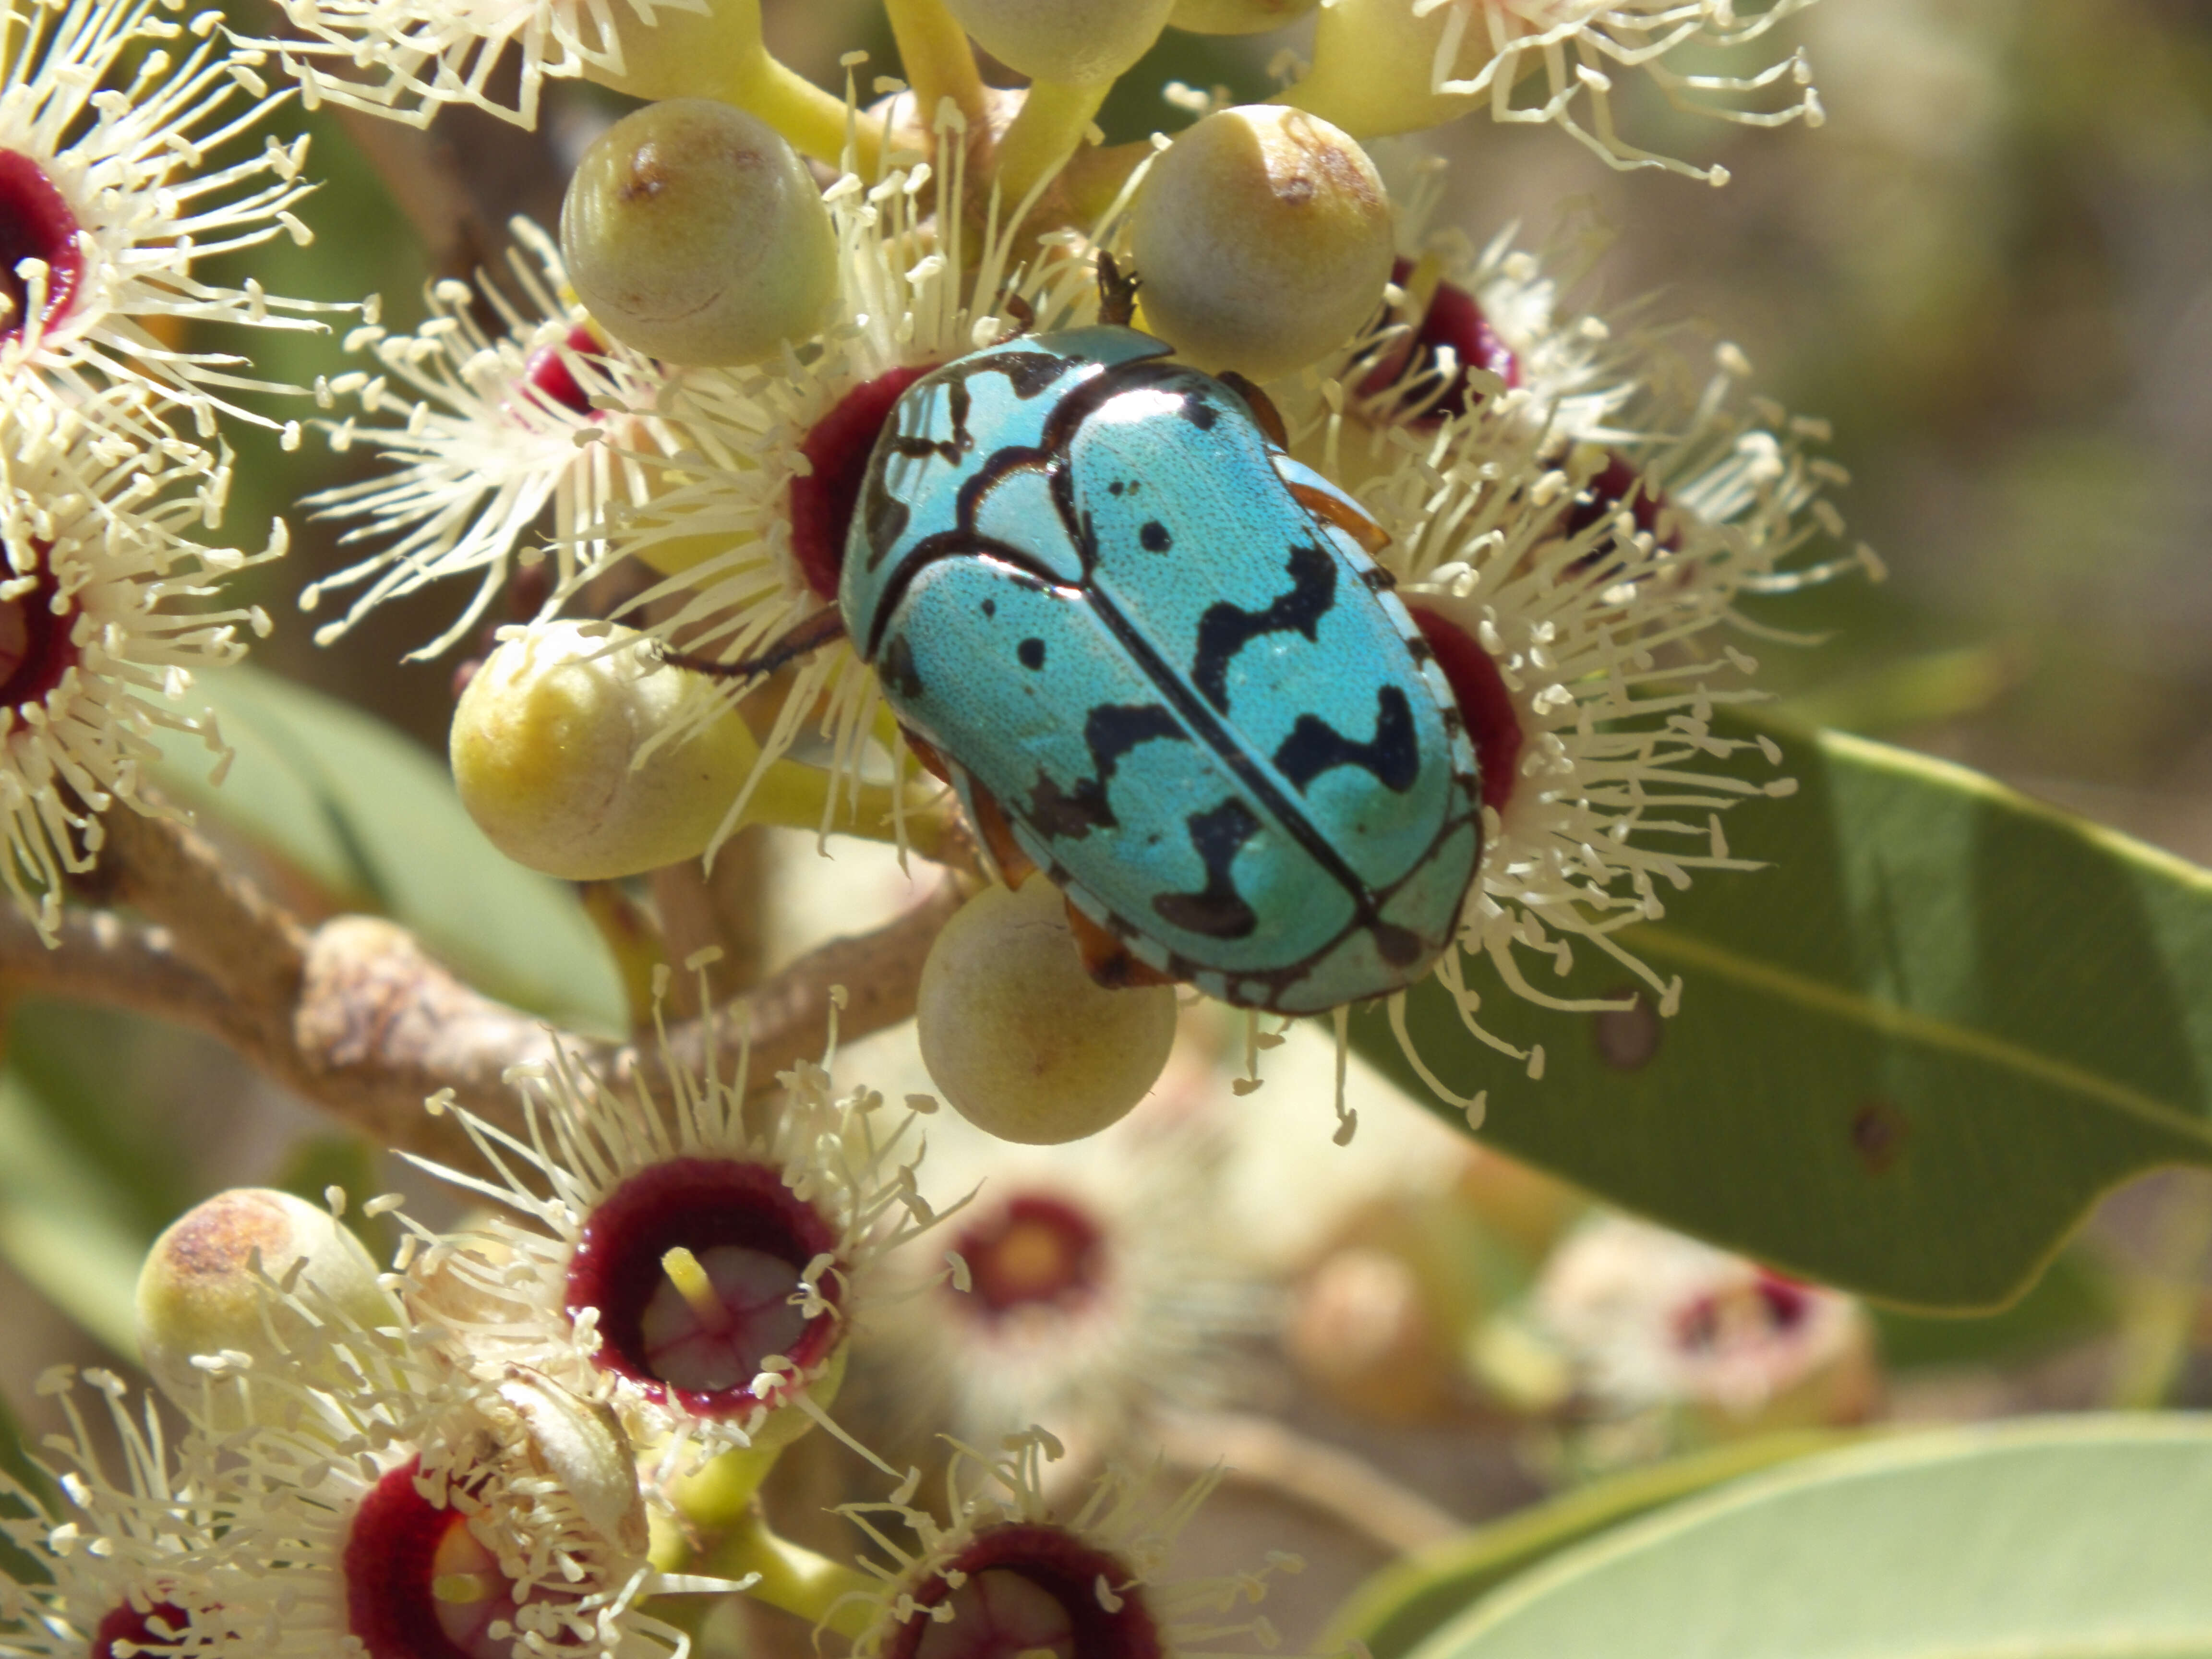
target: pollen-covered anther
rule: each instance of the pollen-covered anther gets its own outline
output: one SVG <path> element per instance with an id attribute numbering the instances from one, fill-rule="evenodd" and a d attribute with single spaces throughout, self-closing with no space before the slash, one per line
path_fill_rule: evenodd
<path id="1" fill-rule="evenodd" d="M 1046 1522 L 1018 1522 L 982 1528 L 931 1577 L 909 1590 L 915 1610 L 884 1644 L 884 1659 L 1018 1659 L 1041 1652 L 1059 1659 L 1158 1659 L 1163 1651 L 1160 1632 L 1142 1595 L 1124 1593 L 1134 1577 L 1127 1565 L 1068 1530 Z"/>
<path id="2" fill-rule="evenodd" d="M 1387 192 L 1371 161 L 1354 140 L 1323 118 L 1279 106 L 1248 106 L 1217 112 L 1187 128 L 1152 166 L 1133 209 L 1130 229 L 1142 324 L 1201 368 L 1271 380 L 1316 361 L 1349 339 L 1380 304 L 1392 264 L 1392 230 Z"/>
<path id="3" fill-rule="evenodd" d="M 726 1417 L 774 1402 L 755 1392 L 773 1359 L 800 1373 L 821 1365 L 840 1336 L 838 1279 L 820 1276 L 819 1262 L 834 1255 L 837 1235 L 828 1219 L 785 1187 L 780 1171 L 763 1164 L 715 1158 L 682 1158 L 654 1165 L 630 1177 L 603 1199 L 568 1266 L 568 1301 L 571 1310 L 595 1309 L 603 1345 L 599 1361 L 653 1395 L 678 1395 L 694 1412 Z M 824 1316 L 809 1319 L 802 1303 L 811 1295 L 829 1304 Z"/>

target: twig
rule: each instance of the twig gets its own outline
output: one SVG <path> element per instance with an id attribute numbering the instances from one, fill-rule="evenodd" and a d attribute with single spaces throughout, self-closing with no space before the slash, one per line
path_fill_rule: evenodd
<path id="1" fill-rule="evenodd" d="M 1168 1414 L 1158 1425 L 1163 1454 L 1172 1462 L 1202 1469 L 1226 1463 L 1231 1476 L 1269 1487 L 1395 1553 L 1412 1553 L 1466 1531 L 1466 1525 L 1425 1498 L 1399 1484 L 1350 1450 L 1310 1438 L 1271 1419 L 1235 1413 Z"/>
<path id="2" fill-rule="evenodd" d="M 384 1144 L 471 1167 L 476 1157 L 453 1121 L 421 1109 L 428 1094 L 451 1090 L 457 1104 L 498 1126 L 519 1130 L 520 1117 L 502 1076 L 510 1066 L 550 1057 L 556 1042 L 580 1064 L 608 1079 L 641 1077 L 656 1093 L 665 1092 L 665 1069 L 656 1047 L 599 1041 L 556 1030 L 532 1015 L 485 998 L 430 957 L 404 927 L 379 918 L 343 915 L 308 931 L 222 865 L 198 836 L 173 822 L 123 811 L 110 813 L 99 882 L 101 896 L 133 905 L 152 926 L 101 912 L 68 911 L 54 949 L 13 910 L 0 908 L 0 994 L 33 992 L 130 1009 L 185 1024 L 222 1039 L 283 1085 Z M 909 1017 L 928 944 L 962 899 L 958 881 L 951 878 L 929 898 L 872 934 L 830 941 L 718 1012 L 716 1064 L 728 1076 L 748 1034 L 752 1041 L 749 1094 L 772 1091 L 776 1073 L 823 1050 L 836 988 L 848 994 L 837 1023 L 845 1036 L 861 1036 Z M 706 1058 L 704 1023 L 689 1020 L 670 1028 L 670 1050 L 678 1066 L 697 1068 Z"/>

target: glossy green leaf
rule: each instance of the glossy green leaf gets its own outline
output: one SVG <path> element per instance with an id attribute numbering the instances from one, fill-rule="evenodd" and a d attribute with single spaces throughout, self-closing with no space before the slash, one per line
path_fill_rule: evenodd
<path id="1" fill-rule="evenodd" d="M 2212 1573 L 2205 1570 L 2204 1540 L 2212 1534 L 2212 1425 L 2193 1416 L 2045 1419 L 1912 1437 L 1812 1458 L 1677 1506 L 1562 1555 L 1486 1598 L 1413 1651 L 1419 1659 L 1948 1659 L 2208 1658 L 2212 1656 Z"/>
<path id="2" fill-rule="evenodd" d="M 272 852 L 321 887 L 337 904 L 380 911 L 407 925 L 440 957 L 484 992 L 570 1024 L 609 1033 L 626 1028 L 627 1014 L 617 973 L 600 939 L 567 886 L 517 866 L 492 848 L 461 807 L 443 762 L 372 717 L 303 686 L 247 667 L 207 673 L 196 681 L 236 757 L 220 788 L 210 783 L 209 754 L 196 739 L 171 738 L 155 775 L 167 792 Z"/>
<path id="3" fill-rule="evenodd" d="M 1711 1449 L 1599 1480 L 1390 1565 L 1364 1583 L 1338 1613 L 1316 1651 L 1334 1652 L 1356 1640 L 1377 1659 L 1399 1659 L 1488 1591 L 1572 1545 L 1668 1504 L 1787 1461 L 1833 1449 L 1852 1437 L 1842 1430 L 1781 1432 Z"/>
<path id="4" fill-rule="evenodd" d="M 53 1109 L 12 1069 L 0 1074 L 0 1255 L 27 1283 L 120 1357 L 136 1358 L 134 1301 L 137 1272 L 154 1235 L 134 1223 L 128 1205 L 104 1170 L 84 1157 L 56 1127 Z"/>
<path id="5" fill-rule="evenodd" d="M 1536 1083 L 1467 1033 L 1432 983 L 1411 994 L 1407 1022 L 1421 1054 L 1454 1091 L 1490 1092 L 1484 1139 L 1623 1206 L 1808 1276 L 1906 1305 L 1959 1310 L 2001 1305 L 2022 1292 L 2099 1195 L 2137 1172 L 2166 1164 L 2212 1162 L 2212 876 L 2143 845 L 2045 808 L 1962 769 L 1849 736 L 1778 734 L 1796 794 L 1746 802 L 1726 820 L 1731 851 L 1772 868 L 1707 874 L 1620 943 L 1684 984 L 1680 1014 L 1568 1014 L 1533 1007 L 1499 988 L 1480 1017 L 1506 1039 L 1545 1047 L 1547 1074 Z M 1613 996 L 1633 984 L 1620 964 L 1585 948 L 1568 976 L 1543 984 L 1566 996 Z M 1427 1096 L 1377 1012 L 1354 1018 L 1354 1044 L 1410 1090 Z M 1773 775 L 1752 750 L 1746 775 Z"/>

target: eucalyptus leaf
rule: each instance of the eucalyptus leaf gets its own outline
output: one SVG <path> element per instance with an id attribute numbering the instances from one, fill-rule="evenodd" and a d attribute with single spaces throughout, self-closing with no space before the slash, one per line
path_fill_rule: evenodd
<path id="1" fill-rule="evenodd" d="M 356 709 L 293 682 L 245 666 L 204 673 L 194 683 L 236 757 L 220 787 L 212 781 L 208 752 L 196 738 L 171 737 L 154 775 L 167 792 L 292 865 L 342 906 L 378 910 L 408 926 L 436 954 L 484 992 L 568 1024 L 608 1034 L 627 1029 L 628 1015 L 617 972 L 603 942 L 568 886 L 514 864 L 492 848 L 461 806 L 445 765 L 402 734 Z"/>
<path id="2" fill-rule="evenodd" d="M 1499 988 L 1479 1017 L 1504 1039 L 1546 1048 L 1540 1082 L 1476 1040 L 1432 982 L 1410 994 L 1407 1023 L 1418 1051 L 1449 1089 L 1489 1093 L 1482 1139 L 1620 1205 L 1802 1274 L 1903 1305 L 1959 1311 L 1999 1307 L 2021 1294 L 2101 1193 L 2160 1164 L 2212 1162 L 2212 876 L 2152 848 L 2038 805 L 1966 769 L 1850 736 L 1777 733 L 1796 794 L 1746 801 L 1726 819 L 1731 853 L 1771 865 L 1758 872 L 1711 872 L 1619 942 L 1684 985 L 1678 1015 L 1662 1022 L 1645 1004 L 1626 1012 L 1569 1014 L 1530 1006 Z M 1585 947 L 1568 975 L 1540 984 L 1562 997 L 1620 997 L 1636 988 L 1621 965 Z M 1353 1018 L 1353 1044 L 1413 1093 L 1431 1099 L 1376 1010 Z M 1757 733 L 1741 716 L 1715 720 L 1725 736 Z M 1773 774 L 1753 750 L 1737 763 L 1762 781 Z"/>
<path id="3" fill-rule="evenodd" d="M 1667 1510 L 1568 1552 L 1499 1589 L 1413 1651 L 1419 1659 L 2078 1659 L 2094 1654 L 2141 1659 L 2204 1659 L 2212 1655 L 2212 1573 L 2204 1570 L 2205 1540 L 2212 1534 L 2212 1425 L 2196 1417 L 2140 1415 L 2038 1419 L 1912 1437 L 1810 1458 Z"/>
<path id="4" fill-rule="evenodd" d="M 89 1161 L 56 1128 L 53 1109 L 12 1069 L 0 1074 L 0 1258 L 60 1310 L 121 1358 L 136 1358 L 135 1296 L 138 1271 L 154 1235 L 132 1223 L 128 1200 L 120 1195 L 106 1171 Z"/>
<path id="5" fill-rule="evenodd" d="M 1780 1431 L 1703 1450 L 1596 1480 L 1391 1564 L 1367 1580 L 1340 1608 L 1316 1650 L 1334 1653 L 1357 1641 L 1376 1659 L 1399 1659 L 1491 1589 L 1577 1543 L 1643 1515 L 1781 1462 L 1836 1448 L 1853 1437 L 1844 1431 Z"/>
<path id="6" fill-rule="evenodd" d="M 46 1472 L 32 1461 L 17 1419 L 4 1395 L 0 1394 L 0 1478 L 13 1482 L 21 1495 L 0 1486 L 0 1574 L 16 1585 L 33 1585 L 48 1582 L 51 1577 L 40 1561 L 4 1533 L 6 1523 L 28 1520 L 42 1511 L 50 1515 L 58 1506 L 58 1491 Z"/>
<path id="7" fill-rule="evenodd" d="M 1996 1313 L 1966 1316 L 1927 1316 L 1877 1308 L 1874 1319 L 1882 1363 L 1892 1372 L 1935 1367 L 2008 1364 L 2030 1360 L 2114 1331 L 2121 1320 L 2120 1291 L 2112 1270 L 2100 1263 L 2085 1245 L 2077 1243 L 2063 1251 L 2021 1298 Z"/>

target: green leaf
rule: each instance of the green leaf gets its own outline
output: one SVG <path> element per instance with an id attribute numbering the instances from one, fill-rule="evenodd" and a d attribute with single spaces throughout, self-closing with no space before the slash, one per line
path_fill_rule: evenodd
<path id="1" fill-rule="evenodd" d="M 600 939 L 568 886 L 514 864 L 489 845 L 459 804 L 445 764 L 397 732 L 345 704 L 279 677 L 242 667 L 205 673 L 194 682 L 237 757 L 220 788 L 210 782 L 210 757 L 196 738 L 171 737 L 155 775 L 166 791 L 286 860 L 342 904 L 377 910 L 410 927 L 430 950 L 485 993 L 568 1024 L 609 1034 L 627 1028 L 627 1012 L 616 970 Z"/>
<path id="2" fill-rule="evenodd" d="M 119 1010 L 33 998 L 8 1011 L 6 1066 L 43 1112 L 41 1128 L 106 1194 L 107 1208 L 132 1231 L 149 1240 L 201 1195 L 184 1137 L 162 1103 L 180 1074 L 204 1075 L 211 1040 Z"/>
<path id="3" fill-rule="evenodd" d="M 2206 1077 L 2212 1073 L 2212 876 L 2137 842 L 2044 808 L 1965 769 L 1846 735 L 1779 735 L 1795 795 L 1747 801 L 1727 817 L 1732 852 L 1772 864 L 1759 872 L 1709 872 L 1620 942 L 1685 985 L 1678 1016 L 1565 1014 L 1529 1006 L 1498 987 L 1480 1016 L 1505 1039 L 1546 1048 L 1547 1075 L 1534 1083 L 1467 1032 L 1432 981 L 1412 993 L 1406 1012 L 1415 1047 L 1449 1089 L 1491 1091 L 1482 1139 L 1625 1206 L 1805 1275 L 1905 1305 L 1950 1311 L 1999 1307 L 2022 1292 L 2100 1194 L 2145 1169 L 2212 1160 Z M 1619 964 L 1584 947 L 1570 975 L 1540 983 L 1565 996 L 1615 996 L 1633 985 Z M 1353 1018 L 1353 1044 L 1415 1094 L 1427 1097 L 1378 1012 Z M 1757 730 L 1733 717 L 1715 721 L 1726 736 Z M 1745 775 L 1772 776 L 1753 750 Z"/>
<path id="4" fill-rule="evenodd" d="M 2116 1416 L 2034 1420 L 1912 1437 L 1812 1458 L 1668 1510 L 1562 1555 L 1494 1593 L 1415 1650 L 1420 1659 L 2204 1659 L 2212 1655 L 2212 1574 L 2204 1570 L 2204 1540 L 2212 1534 L 2212 1425 L 2191 1417 Z"/>
<path id="5" fill-rule="evenodd" d="M 51 1479 L 32 1460 L 18 1421 L 3 1393 L 0 1395 L 0 1477 L 14 1483 L 22 1495 L 0 1486 L 0 1524 L 29 1519 L 40 1511 L 24 1501 L 25 1494 L 49 1516 L 58 1507 L 58 1494 Z M 0 1575 L 18 1586 L 50 1583 L 50 1576 L 38 1559 L 0 1531 Z"/>
<path id="6" fill-rule="evenodd" d="M 1668 1504 L 1786 1461 L 1833 1449 L 1853 1437 L 1841 1431 L 1792 1431 L 1714 1448 L 1593 1482 L 1389 1565 L 1365 1582 L 1340 1610 L 1316 1651 L 1335 1652 L 1352 1642 L 1364 1643 L 1376 1659 L 1399 1659 L 1492 1589 L 1574 1544 Z"/>
<path id="7" fill-rule="evenodd" d="M 101 1169 L 86 1160 L 55 1127 L 54 1110 L 12 1069 L 0 1075 L 0 1255 L 25 1280 L 118 1356 L 136 1359 L 135 1293 L 139 1267 L 154 1235 L 134 1224 L 127 1206 Z"/>
<path id="8" fill-rule="evenodd" d="M 2021 1298 L 1998 1312 L 1969 1316 L 1931 1316 L 1877 1308 L 1875 1318 L 1883 1364 L 1893 1371 L 1929 1367 L 2021 1363 L 2112 1331 L 2119 1319 L 2120 1307 L 2112 1274 L 2079 1245 L 2063 1251 Z"/>

